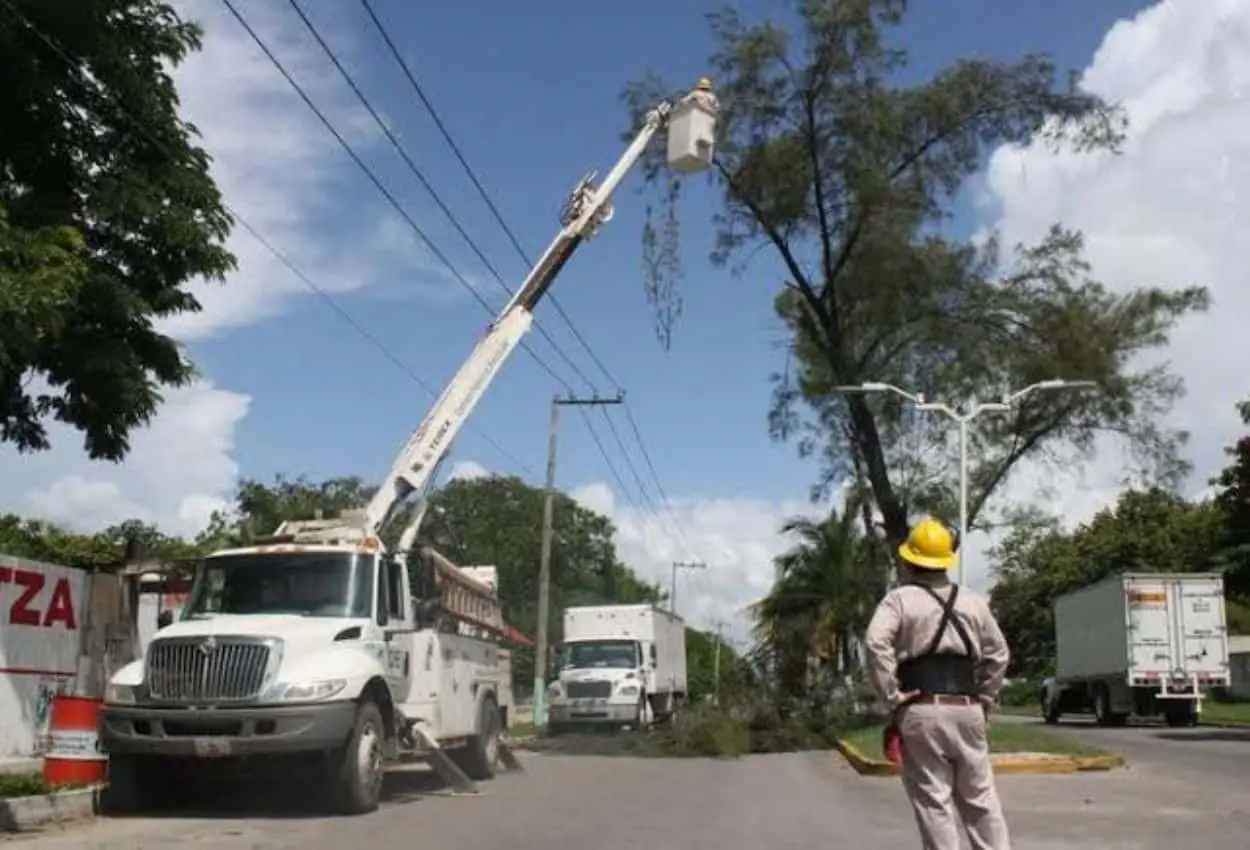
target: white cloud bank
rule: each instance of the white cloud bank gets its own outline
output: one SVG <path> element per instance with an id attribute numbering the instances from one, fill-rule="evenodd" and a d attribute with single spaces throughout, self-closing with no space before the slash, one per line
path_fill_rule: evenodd
<path id="1" fill-rule="evenodd" d="M 1035 242 L 1054 221 L 1083 230 L 1094 274 L 1116 291 L 1146 286 L 1207 285 L 1214 301 L 1210 312 L 1186 319 L 1177 329 L 1165 358 L 1186 383 L 1187 391 L 1170 420 L 1192 434 L 1188 452 L 1195 469 L 1186 491 L 1198 495 L 1222 461 L 1222 449 L 1241 429 L 1233 404 L 1250 393 L 1244 373 L 1250 342 L 1243 325 L 1250 314 L 1250 290 L 1240 239 L 1250 218 L 1250 3 L 1240 0 L 1166 0 L 1112 26 L 1081 78 L 1082 88 L 1125 106 L 1131 124 L 1122 155 L 1052 153 L 1041 145 L 1001 147 L 990 159 L 981 204 L 1007 244 Z M 1083 520 L 1116 496 L 1122 463 L 1119 455 L 1109 451 L 1084 468 L 1054 474 L 1024 468 L 1010 491 L 1027 499 L 1039 477 L 1047 477 L 1055 492 L 1054 508 L 1071 521 Z M 973 555 L 987 543 L 973 540 Z M 983 569 L 975 567 L 977 580 L 984 583 Z"/>

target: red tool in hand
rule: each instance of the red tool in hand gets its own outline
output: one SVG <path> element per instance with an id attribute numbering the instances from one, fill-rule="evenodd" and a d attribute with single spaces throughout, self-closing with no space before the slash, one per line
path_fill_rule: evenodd
<path id="1" fill-rule="evenodd" d="M 887 760 L 896 766 L 901 767 L 904 755 L 902 736 L 896 723 L 890 722 L 883 731 L 882 749 Z"/>

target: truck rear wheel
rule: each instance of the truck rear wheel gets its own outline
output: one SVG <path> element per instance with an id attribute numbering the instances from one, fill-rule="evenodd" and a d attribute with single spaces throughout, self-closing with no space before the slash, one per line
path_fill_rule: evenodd
<path id="1" fill-rule="evenodd" d="M 1049 725 L 1056 725 L 1059 721 L 1061 715 L 1059 694 L 1055 693 L 1049 693 L 1044 691 L 1041 698 L 1041 711 L 1044 722 Z"/>
<path id="2" fill-rule="evenodd" d="M 332 754 L 330 768 L 329 804 L 333 811 L 343 814 L 363 814 L 377 810 L 380 801 L 384 772 L 384 752 L 385 729 L 381 713 L 376 704 L 368 700 L 361 703 L 357 711 L 355 726 L 344 747 Z"/>
<path id="3" fill-rule="evenodd" d="M 471 780 L 478 781 L 488 780 L 495 777 L 498 767 L 502 729 L 500 713 L 495 699 L 489 696 L 484 698 L 479 709 L 478 731 L 466 746 L 455 751 L 452 757 L 460 768 Z"/>

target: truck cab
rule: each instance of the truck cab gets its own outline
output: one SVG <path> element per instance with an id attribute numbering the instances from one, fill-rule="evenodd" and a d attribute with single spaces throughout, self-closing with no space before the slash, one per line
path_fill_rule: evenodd
<path id="1" fill-rule="evenodd" d="M 557 654 L 553 682 L 548 686 L 549 732 L 556 734 L 573 727 L 626 726 L 637 729 L 670 716 L 685 697 L 686 671 L 684 623 L 669 612 L 645 605 L 585 606 L 567 608 L 564 617 L 564 641 Z"/>
<path id="2" fill-rule="evenodd" d="M 443 750 L 471 780 L 493 776 L 504 719 L 498 701 L 502 671 L 498 647 L 486 623 L 448 617 L 446 604 L 455 590 L 494 594 L 469 575 L 439 576 L 458 569 L 431 550 L 422 553 L 412 571 L 423 585 L 413 595 L 406 559 L 389 555 L 378 542 L 367 540 L 357 543 L 284 543 L 222 550 L 202 559 L 180 619 L 156 633 L 141 658 L 120 669 L 108 683 L 100 724 L 101 738 L 110 757 L 110 781 L 128 805 L 140 807 L 162 789 L 162 767 L 176 761 L 313 756 L 326 771 L 327 802 L 340 811 L 366 811 L 376 807 L 385 763 L 403 756 Z"/>

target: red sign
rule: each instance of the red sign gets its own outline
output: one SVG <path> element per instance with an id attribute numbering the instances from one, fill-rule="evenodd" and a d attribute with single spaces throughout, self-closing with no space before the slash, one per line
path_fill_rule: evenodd
<path id="1" fill-rule="evenodd" d="M 47 576 L 38 571 L 16 567 L 0 566 L 0 585 L 12 584 L 20 590 L 9 608 L 7 621 L 10 625 L 50 627 L 58 623 L 70 630 L 76 629 L 76 619 L 69 580 L 63 577 L 56 579 L 46 606 L 42 607 L 38 600 L 47 582 Z"/>

